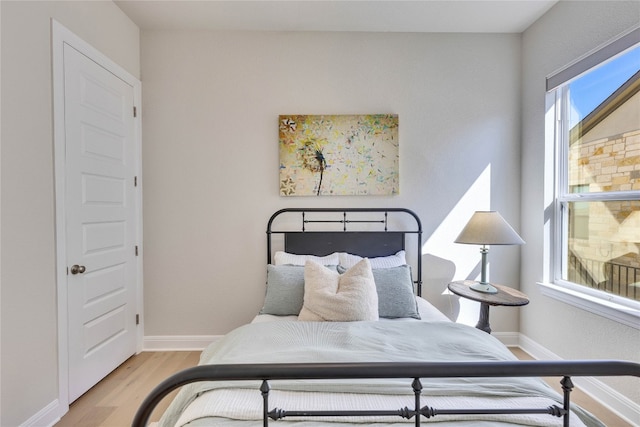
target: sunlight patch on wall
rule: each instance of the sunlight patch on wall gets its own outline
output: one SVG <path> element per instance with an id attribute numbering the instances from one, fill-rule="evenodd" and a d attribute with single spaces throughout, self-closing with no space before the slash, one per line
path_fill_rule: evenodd
<path id="1" fill-rule="evenodd" d="M 422 249 L 422 255 L 428 254 L 451 261 L 455 266 L 455 272 L 452 280 L 480 280 L 480 246 L 453 243 L 475 211 L 482 210 L 490 210 L 491 204 L 491 165 L 488 165 L 471 185 L 434 232 L 426 240 Z M 479 304 L 470 300 L 459 298 L 460 306 L 456 321 L 463 324 L 475 325 L 478 320 Z"/>

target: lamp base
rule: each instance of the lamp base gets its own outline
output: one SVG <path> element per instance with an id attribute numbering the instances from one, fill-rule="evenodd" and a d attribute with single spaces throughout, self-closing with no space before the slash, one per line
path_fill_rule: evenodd
<path id="1" fill-rule="evenodd" d="M 470 286 L 471 289 L 475 291 L 483 293 L 494 294 L 498 292 L 498 291 L 495 287 L 488 283 L 486 283 L 478 282 L 471 285 Z"/>

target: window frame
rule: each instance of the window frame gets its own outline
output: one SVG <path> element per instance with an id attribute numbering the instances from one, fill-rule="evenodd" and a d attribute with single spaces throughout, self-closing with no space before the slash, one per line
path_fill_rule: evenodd
<path id="1" fill-rule="evenodd" d="M 551 150 L 553 161 L 553 171 L 545 170 L 545 176 L 553 181 L 551 200 L 551 215 L 549 219 L 546 276 L 545 282 L 540 283 L 542 294 L 640 330 L 640 302 L 612 294 L 562 279 L 566 256 L 568 232 L 568 203 L 576 202 L 640 200 L 639 196 L 632 191 L 626 191 L 591 193 L 569 193 L 568 173 L 569 137 L 568 121 L 562 119 L 568 116 L 568 83 L 598 65 L 640 44 L 640 26 L 622 35 L 618 38 L 579 59 L 565 68 L 554 73 L 547 78 L 547 93 L 546 103 L 550 113 L 546 115 L 547 138 L 547 148 Z M 547 170 L 551 162 L 546 162 Z"/>

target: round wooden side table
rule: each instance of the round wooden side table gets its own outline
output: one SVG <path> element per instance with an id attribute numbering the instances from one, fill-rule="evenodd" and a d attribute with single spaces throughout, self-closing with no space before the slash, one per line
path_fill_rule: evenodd
<path id="1" fill-rule="evenodd" d="M 448 283 L 448 289 L 455 294 L 461 297 L 476 301 L 481 303 L 479 319 L 476 328 L 480 329 L 488 333 L 492 333 L 489 322 L 489 306 L 522 306 L 530 303 L 527 295 L 515 289 L 503 285 L 491 284 L 497 288 L 498 292 L 494 294 L 480 292 L 470 288 L 471 285 L 478 282 L 467 280 L 463 280 Z"/>

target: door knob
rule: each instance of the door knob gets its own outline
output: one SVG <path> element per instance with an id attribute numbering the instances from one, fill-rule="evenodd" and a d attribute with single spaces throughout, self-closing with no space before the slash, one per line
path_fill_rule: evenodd
<path id="1" fill-rule="evenodd" d="M 81 274 L 85 272 L 86 270 L 85 266 L 77 265 L 73 265 L 70 270 L 71 274 L 75 274 L 74 275 L 79 273 Z"/>

